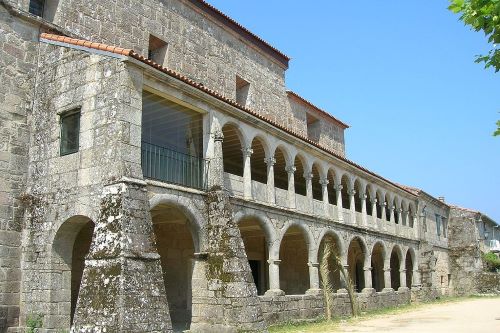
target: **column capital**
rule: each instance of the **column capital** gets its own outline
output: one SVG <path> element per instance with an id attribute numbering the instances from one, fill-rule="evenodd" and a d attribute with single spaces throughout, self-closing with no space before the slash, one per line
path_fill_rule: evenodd
<path id="1" fill-rule="evenodd" d="M 381 201 L 379 205 L 382 207 L 388 206 L 387 205 L 387 204 L 384 200 L 382 203 Z"/>
<path id="2" fill-rule="evenodd" d="M 335 185 L 334 188 L 336 191 L 341 191 L 343 189 L 343 185 L 342 185 L 338 184 L 340 185 Z"/>
<path id="3" fill-rule="evenodd" d="M 303 175 L 303 177 L 307 180 L 312 180 L 314 176 L 313 173 L 307 172 L 306 171 Z"/>
<path id="4" fill-rule="evenodd" d="M 376 205 L 378 201 L 378 199 L 376 198 L 374 198 L 370 200 L 373 205 Z"/>
<path id="5" fill-rule="evenodd" d="M 365 266 L 367 267 L 364 267 L 364 271 L 371 271 L 373 268 L 369 266 Z"/>
<path id="6" fill-rule="evenodd" d="M 352 189 L 348 191 L 348 194 L 352 196 L 354 196 L 356 194 L 356 190 Z"/>
<path id="7" fill-rule="evenodd" d="M 276 161 L 275 157 L 267 157 L 269 158 L 265 158 L 264 161 L 268 166 L 272 166 L 275 165 Z"/>
<path id="8" fill-rule="evenodd" d="M 224 140 L 224 136 L 222 131 L 220 130 L 215 130 L 212 134 L 213 140 L 216 141 L 222 141 Z"/>
<path id="9" fill-rule="evenodd" d="M 390 272 L 391 270 L 391 269 L 389 266 L 388 268 L 384 268 L 383 271 L 386 272 Z"/>
<path id="10" fill-rule="evenodd" d="M 320 264 L 317 262 L 308 262 L 308 266 L 311 267 L 319 267 Z"/>
<path id="11" fill-rule="evenodd" d="M 405 269 L 400 269 L 400 273 L 406 273 L 407 270 Z"/>
<path id="12" fill-rule="evenodd" d="M 362 201 L 366 200 L 368 196 L 365 194 L 363 194 L 359 196 Z"/>
<path id="13" fill-rule="evenodd" d="M 329 180 L 324 178 L 320 179 L 319 183 L 323 186 L 327 186 L 329 184 Z"/>
<path id="14" fill-rule="evenodd" d="M 290 173 L 294 173 L 296 171 L 296 167 L 293 165 L 288 165 L 287 167 L 286 165 L 285 171 L 290 174 Z"/>
<path id="15" fill-rule="evenodd" d="M 280 259 L 269 259 L 266 261 L 270 264 L 280 265 L 281 261 Z"/>
<path id="16" fill-rule="evenodd" d="M 244 157 L 250 157 L 253 153 L 253 149 L 251 147 L 241 148 Z"/>

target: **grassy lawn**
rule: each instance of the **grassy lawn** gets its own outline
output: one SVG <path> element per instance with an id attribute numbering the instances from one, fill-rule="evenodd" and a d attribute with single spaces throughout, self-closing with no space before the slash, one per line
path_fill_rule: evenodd
<path id="1" fill-rule="evenodd" d="M 445 297 L 431 302 L 423 303 L 413 303 L 408 305 L 404 305 L 399 307 L 387 308 L 362 313 L 358 318 L 336 318 L 330 321 L 319 319 L 317 321 L 299 322 L 290 323 L 272 326 L 268 329 L 270 333 L 298 333 L 321 332 L 330 331 L 334 332 L 338 327 L 340 323 L 354 323 L 357 321 L 369 319 L 379 316 L 383 316 L 403 313 L 413 311 L 417 309 L 431 305 L 438 304 L 457 302 L 473 299 L 479 299 L 487 296 L 472 296 L 468 297 Z"/>

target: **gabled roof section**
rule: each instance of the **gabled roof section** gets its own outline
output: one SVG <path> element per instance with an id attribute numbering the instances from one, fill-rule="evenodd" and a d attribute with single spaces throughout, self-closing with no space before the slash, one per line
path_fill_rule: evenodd
<path id="1" fill-rule="evenodd" d="M 287 133 L 304 142 L 356 168 L 406 192 L 412 195 L 415 195 L 403 187 L 349 160 L 333 151 L 328 149 L 309 139 L 301 134 L 295 132 L 272 120 L 250 109 L 240 105 L 235 101 L 227 97 L 216 91 L 206 87 L 201 83 L 192 80 L 177 72 L 162 66 L 132 50 L 108 45 L 101 43 L 95 43 L 85 40 L 72 38 L 64 36 L 46 33 L 40 35 L 40 41 L 68 47 L 78 47 L 84 50 L 90 51 L 95 50 L 123 56 L 127 56 L 137 60 L 155 69 L 179 80 L 193 87 L 254 117 L 261 120 L 282 131 Z"/>
<path id="2" fill-rule="evenodd" d="M 321 109 L 310 102 L 293 91 L 287 90 L 287 94 L 294 97 L 309 107 L 314 111 L 320 115 L 327 118 L 328 120 L 332 121 L 337 125 L 345 129 L 349 128 L 350 126 L 336 118 L 329 113 Z"/>
<path id="3" fill-rule="evenodd" d="M 185 0 L 198 8 L 213 19 L 223 24 L 249 42 L 255 45 L 265 53 L 273 58 L 277 61 L 286 69 L 288 69 L 290 57 L 289 57 L 252 32 L 230 17 L 204 0 Z"/>

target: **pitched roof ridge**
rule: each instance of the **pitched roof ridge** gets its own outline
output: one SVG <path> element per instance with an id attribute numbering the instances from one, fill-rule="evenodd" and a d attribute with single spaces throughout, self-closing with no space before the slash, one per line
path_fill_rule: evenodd
<path id="1" fill-rule="evenodd" d="M 286 90 L 287 94 L 291 95 L 297 98 L 314 109 L 315 110 L 327 117 L 332 119 L 336 122 L 338 123 L 345 129 L 349 128 L 350 126 L 332 115 L 328 112 L 318 107 L 314 104 L 308 100 L 291 90 Z"/>
<path id="2" fill-rule="evenodd" d="M 414 195 L 414 193 L 395 183 L 369 170 L 329 149 L 322 146 L 299 133 L 289 129 L 282 125 L 244 106 L 214 90 L 207 87 L 202 83 L 193 80 L 173 70 L 163 66 L 147 58 L 133 50 L 110 46 L 102 43 L 93 43 L 87 40 L 77 39 L 59 35 L 43 33 L 39 37 L 45 39 L 99 50 L 104 47 L 108 47 L 109 52 L 122 55 L 129 56 L 154 68 L 168 75 L 178 79 L 202 91 L 259 119 L 264 121 L 281 130 L 349 164 L 371 175 L 397 187 L 410 194 Z"/>

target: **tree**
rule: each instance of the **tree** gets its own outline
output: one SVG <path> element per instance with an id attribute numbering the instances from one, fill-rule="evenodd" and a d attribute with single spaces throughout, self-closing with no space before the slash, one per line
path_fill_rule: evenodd
<path id="1" fill-rule="evenodd" d="M 476 31 L 483 31 L 488 40 L 488 42 L 494 45 L 487 55 L 480 55 L 476 56 L 475 63 L 484 63 L 486 68 L 494 68 L 495 72 L 500 71 L 500 49 L 496 48 L 500 41 L 500 0 L 450 0 L 450 5 L 448 8 L 453 12 L 461 15 L 459 19 Z M 497 129 L 493 135 L 500 136 L 500 120 L 497 123 Z"/>

